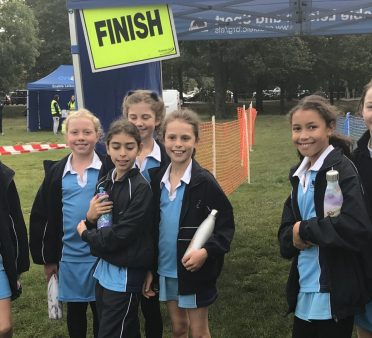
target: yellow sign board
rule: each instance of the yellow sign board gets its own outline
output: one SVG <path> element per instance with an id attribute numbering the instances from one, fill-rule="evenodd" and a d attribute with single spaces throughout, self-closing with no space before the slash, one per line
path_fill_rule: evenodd
<path id="1" fill-rule="evenodd" d="M 91 9 L 82 9 L 80 13 L 90 60 L 92 71 L 97 72 L 102 71 L 149 62 L 172 58 L 179 56 L 179 51 L 172 13 L 168 5 L 156 5 L 136 7 L 103 8 Z"/>

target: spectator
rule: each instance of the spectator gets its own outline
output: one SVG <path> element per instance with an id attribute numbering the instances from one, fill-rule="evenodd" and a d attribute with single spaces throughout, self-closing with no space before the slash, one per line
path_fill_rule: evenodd
<path id="1" fill-rule="evenodd" d="M 55 135 L 57 134 L 59 126 L 59 124 L 61 116 L 61 109 L 58 102 L 59 100 L 59 95 L 54 95 L 53 99 L 51 102 L 51 113 L 53 120 L 53 131 Z"/>

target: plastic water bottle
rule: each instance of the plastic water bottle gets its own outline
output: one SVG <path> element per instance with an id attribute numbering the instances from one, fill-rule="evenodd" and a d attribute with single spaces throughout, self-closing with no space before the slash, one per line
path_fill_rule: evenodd
<path id="1" fill-rule="evenodd" d="M 327 171 L 326 175 L 327 185 L 325 192 L 324 201 L 324 217 L 328 216 L 332 217 L 339 216 L 343 202 L 343 196 L 338 182 L 339 174 L 337 170 L 332 170 Z"/>
<path id="2" fill-rule="evenodd" d="M 200 224 L 193 237 L 184 255 L 185 256 L 191 252 L 193 250 L 201 249 L 206 242 L 211 236 L 213 232 L 215 225 L 216 216 L 218 212 L 217 210 L 213 209 L 211 212 L 204 221 Z"/>
<path id="3" fill-rule="evenodd" d="M 104 227 L 107 227 L 112 225 L 112 213 L 110 212 L 100 216 L 97 221 L 97 229 Z M 98 197 L 102 196 L 107 195 L 107 194 L 103 187 L 100 187 L 99 190 L 98 194 L 97 192 Z M 101 202 L 104 202 L 108 200 L 109 199 L 105 199 Z"/>

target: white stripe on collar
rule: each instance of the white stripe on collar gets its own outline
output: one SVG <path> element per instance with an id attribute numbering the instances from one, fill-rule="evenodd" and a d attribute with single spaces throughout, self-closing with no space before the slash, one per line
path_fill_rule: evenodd
<path id="1" fill-rule="evenodd" d="M 301 178 L 306 172 L 311 170 L 314 171 L 319 171 L 323 164 L 325 159 L 328 155 L 334 148 L 332 145 L 329 145 L 323 152 L 314 164 L 313 166 L 309 167 L 310 163 L 310 161 L 308 157 L 304 157 L 300 165 L 293 175 L 293 177 L 297 176 L 297 177 Z"/>
<path id="2" fill-rule="evenodd" d="M 91 168 L 95 169 L 100 170 L 102 163 L 98 155 L 94 152 L 93 154 L 93 158 L 91 164 L 84 170 Z M 77 172 L 73 170 L 71 162 L 72 156 L 72 152 L 68 157 L 63 173 L 62 178 L 69 172 L 72 174 L 76 174 Z"/>

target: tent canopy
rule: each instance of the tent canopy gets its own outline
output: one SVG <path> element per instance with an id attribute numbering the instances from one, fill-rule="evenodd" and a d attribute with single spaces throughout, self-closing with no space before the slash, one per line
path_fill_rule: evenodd
<path id="1" fill-rule="evenodd" d="M 73 65 L 61 65 L 54 71 L 43 78 L 31 83 L 27 84 L 28 94 L 27 121 L 28 131 L 36 131 L 42 129 L 51 129 L 53 122 L 50 111 L 50 105 L 54 95 L 58 94 L 60 98 L 59 102 L 61 109 L 67 109 L 67 104 L 72 94 L 73 96 L 75 87 L 73 72 Z"/>
<path id="2" fill-rule="evenodd" d="M 168 4 L 172 7 L 178 39 L 183 40 L 254 38 L 279 37 L 305 35 L 359 34 L 372 32 L 372 1 L 362 0 L 252 0 L 245 1 L 233 0 L 137 0 L 134 4 L 133 0 L 67 0 L 67 8 L 72 9 L 78 9 L 108 7 L 114 7 Z"/>
<path id="3" fill-rule="evenodd" d="M 74 81 L 73 70 L 73 65 L 61 65 L 54 71 L 43 78 L 31 83 L 28 83 L 27 88 L 29 90 L 50 90 L 54 91 L 73 90 L 75 85 Z"/>

